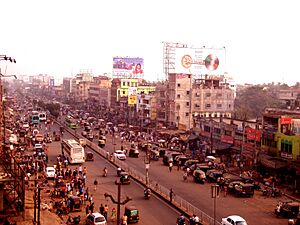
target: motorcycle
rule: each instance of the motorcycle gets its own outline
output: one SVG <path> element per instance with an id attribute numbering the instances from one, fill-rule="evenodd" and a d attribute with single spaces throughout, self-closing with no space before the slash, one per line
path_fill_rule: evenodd
<path id="1" fill-rule="evenodd" d="M 79 224 L 81 219 L 80 215 L 73 217 L 69 216 L 67 222 L 67 224 L 71 225 L 75 225 Z"/>
<path id="2" fill-rule="evenodd" d="M 150 196 L 151 194 L 149 189 L 148 189 L 144 191 L 144 197 L 146 200 L 150 199 Z"/>

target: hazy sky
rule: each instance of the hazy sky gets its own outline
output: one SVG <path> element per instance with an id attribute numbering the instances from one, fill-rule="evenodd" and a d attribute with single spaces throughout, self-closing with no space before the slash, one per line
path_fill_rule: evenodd
<path id="1" fill-rule="evenodd" d="M 239 83 L 285 82 L 289 84 L 293 84 L 300 79 L 299 67 L 300 39 L 299 23 L 300 19 L 300 2 L 296 0 L 281 1 L 277 0 L 253 0 L 249 1 L 237 0 L 194 0 L 157 0 L 151 1 L 139 0 L 83 0 L 0 0 L 1 17 L 0 28 L 0 55 L 5 54 L 16 58 L 18 64 L 0 62 L 2 73 L 11 74 L 46 74 L 61 78 L 67 76 L 75 75 L 81 69 L 91 69 L 95 75 L 112 71 L 112 56 L 128 56 L 144 58 L 145 68 L 145 77 L 148 81 L 163 77 L 162 52 L 162 41 L 184 43 L 190 45 L 199 46 L 227 47 L 227 72 Z"/>

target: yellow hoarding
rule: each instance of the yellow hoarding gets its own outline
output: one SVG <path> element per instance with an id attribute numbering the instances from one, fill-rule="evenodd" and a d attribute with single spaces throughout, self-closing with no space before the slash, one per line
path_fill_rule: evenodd
<path id="1" fill-rule="evenodd" d="M 137 96 L 131 95 L 129 96 L 128 97 L 128 105 L 135 105 L 137 101 Z"/>

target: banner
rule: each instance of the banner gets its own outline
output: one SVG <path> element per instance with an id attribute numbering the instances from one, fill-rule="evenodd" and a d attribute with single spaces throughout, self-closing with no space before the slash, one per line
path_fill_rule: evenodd
<path id="1" fill-rule="evenodd" d="M 113 68 L 112 77 L 115 78 L 138 78 L 140 79 L 144 77 L 144 59 L 142 58 L 138 58 L 118 57 L 114 57 L 113 60 Z"/>
<path id="2" fill-rule="evenodd" d="M 134 95 L 129 96 L 128 94 L 128 105 L 135 105 L 137 101 L 137 96 L 132 96 Z"/>
<path id="3" fill-rule="evenodd" d="M 261 138 L 261 131 L 259 130 L 254 129 L 247 127 L 246 130 L 247 140 L 257 140 L 255 141 L 259 142 Z"/>
<path id="4" fill-rule="evenodd" d="M 287 124 L 291 124 L 292 120 L 291 118 L 282 118 L 281 117 L 280 122 L 282 125 Z"/>
<path id="5" fill-rule="evenodd" d="M 226 68 L 226 52 L 225 48 L 176 48 L 175 53 L 175 73 L 183 74 L 204 75 L 224 75 Z"/>

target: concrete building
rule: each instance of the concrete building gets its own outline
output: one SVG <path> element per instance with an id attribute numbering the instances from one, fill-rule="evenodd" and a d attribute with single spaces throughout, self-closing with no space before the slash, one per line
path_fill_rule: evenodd
<path id="1" fill-rule="evenodd" d="M 195 80 L 193 79 L 191 75 L 185 74 L 169 74 L 167 89 L 166 104 L 168 113 L 167 120 L 167 124 L 172 127 L 176 127 L 182 130 L 190 130 L 193 126 L 195 117 L 231 117 L 234 107 L 235 90 L 232 83 L 230 84 L 224 80 L 224 77 L 216 76 L 204 76 Z"/>
<path id="2" fill-rule="evenodd" d="M 157 126 L 160 127 L 167 126 L 169 113 L 168 100 L 167 96 L 168 92 L 168 82 L 166 81 L 162 82 L 158 82 L 156 85 L 155 97 L 156 101 L 156 107 L 157 119 L 156 117 L 157 122 Z"/>
<path id="3" fill-rule="evenodd" d="M 99 105 L 103 106 L 110 107 L 111 99 L 111 81 L 108 77 L 104 76 L 97 76 L 99 77 L 94 77 L 92 82 L 90 83 L 89 92 L 89 99 L 91 99 L 98 103 Z"/>
<path id="4" fill-rule="evenodd" d="M 143 127 L 151 125 L 154 126 L 156 125 L 156 101 L 154 93 L 145 94 L 141 93 L 143 94 L 138 94 L 137 97 L 136 111 L 138 112 L 138 117 L 140 122 L 140 126 Z"/>

